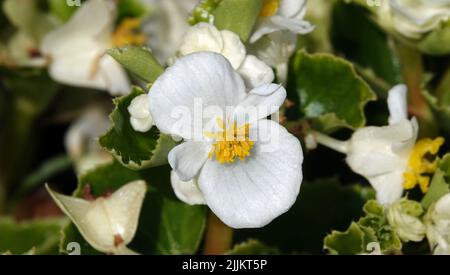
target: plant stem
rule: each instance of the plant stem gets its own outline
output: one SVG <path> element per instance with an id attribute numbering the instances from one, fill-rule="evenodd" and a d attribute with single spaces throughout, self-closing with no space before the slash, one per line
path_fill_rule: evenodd
<path id="1" fill-rule="evenodd" d="M 4 192 L 4 196 L 8 197 L 8 194 L 17 182 L 29 162 L 30 139 L 35 120 L 35 114 L 22 107 L 17 101 L 8 117 L 2 139 L 2 144 L 0 144 L 2 155 L 0 161 L 0 183 L 2 186 Z"/>
<path id="2" fill-rule="evenodd" d="M 204 248 L 204 255 L 222 255 L 231 249 L 233 238 L 233 229 L 227 226 L 210 211 L 208 219 L 208 224 Z"/>
<path id="3" fill-rule="evenodd" d="M 314 136 L 314 137 L 317 143 L 327 147 L 341 153 L 346 154 L 348 151 L 348 142 L 344 141 L 340 141 L 328 136 L 313 130 L 309 132 Z"/>
<path id="4" fill-rule="evenodd" d="M 418 118 L 421 125 L 421 134 L 429 136 L 434 135 L 437 131 L 432 112 L 425 99 L 422 93 L 423 74 L 424 70 L 423 65 L 422 55 L 418 50 L 411 47 L 400 42 L 396 41 L 396 49 L 400 60 L 403 79 L 408 88 L 409 102 L 408 104 L 410 113 Z"/>

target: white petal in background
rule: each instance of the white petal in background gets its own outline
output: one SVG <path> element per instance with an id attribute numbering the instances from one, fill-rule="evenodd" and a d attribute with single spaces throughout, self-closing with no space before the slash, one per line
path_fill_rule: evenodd
<path id="1" fill-rule="evenodd" d="M 112 2 L 101 0 L 89 0 L 80 7 L 67 24 L 47 34 L 44 38 L 41 47 L 41 52 L 50 59 L 49 69 L 49 73 L 55 80 L 65 84 L 81 87 L 103 90 L 107 90 L 113 95 L 120 95 L 127 94 L 130 90 L 128 77 L 120 65 L 110 57 L 105 55 L 106 49 L 110 47 L 114 21 L 116 14 L 115 7 Z"/>
<path id="2" fill-rule="evenodd" d="M 145 181 L 136 181 L 128 184 L 120 188 L 109 197 L 105 198 L 98 198 L 93 201 L 88 201 L 55 193 L 47 185 L 47 189 L 57 204 L 61 209 L 72 221 L 89 244 L 99 251 L 106 253 L 123 254 L 131 251 L 126 247 L 134 237 L 137 228 L 140 212 L 147 188 Z"/>

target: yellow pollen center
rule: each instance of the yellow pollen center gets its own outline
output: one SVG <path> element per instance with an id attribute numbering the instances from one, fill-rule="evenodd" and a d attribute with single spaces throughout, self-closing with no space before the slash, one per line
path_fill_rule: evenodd
<path id="1" fill-rule="evenodd" d="M 118 47 L 121 47 L 127 45 L 131 45 L 140 46 L 146 43 L 147 38 L 144 34 L 139 32 L 139 30 L 141 23 L 140 19 L 134 18 L 126 18 L 120 23 L 113 35 L 113 44 Z"/>
<path id="2" fill-rule="evenodd" d="M 432 156 L 437 154 L 440 148 L 444 142 L 444 138 L 440 137 L 433 140 L 431 139 L 424 139 L 417 142 L 414 147 L 410 155 L 408 162 L 408 170 L 404 174 L 404 188 L 408 190 L 413 189 L 417 185 L 419 185 L 422 192 L 427 193 L 430 182 L 430 177 L 423 174 L 429 174 L 434 173 L 437 168 L 437 159 L 431 162 L 426 158 L 427 153 Z"/>
<path id="3" fill-rule="evenodd" d="M 249 156 L 250 156 L 250 152 L 254 145 L 254 141 L 249 140 L 249 124 L 238 127 L 236 123 L 225 129 L 225 125 L 222 120 L 218 119 L 217 122 L 222 131 L 215 133 L 205 133 L 205 136 L 216 139 L 211 150 L 208 157 L 211 159 L 214 157 L 219 163 L 223 164 L 227 164 L 234 163 L 236 159 L 243 161 Z"/>
<path id="4" fill-rule="evenodd" d="M 268 17 L 272 16 L 276 14 L 279 8 L 280 2 L 280 0 L 265 0 L 263 7 L 260 14 L 261 17 Z"/>

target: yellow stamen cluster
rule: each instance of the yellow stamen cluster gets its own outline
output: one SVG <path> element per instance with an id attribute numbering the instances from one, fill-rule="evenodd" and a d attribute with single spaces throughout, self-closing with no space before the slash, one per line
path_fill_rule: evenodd
<path id="1" fill-rule="evenodd" d="M 214 157 L 219 163 L 223 164 L 227 164 L 234 163 L 236 159 L 243 161 L 249 156 L 250 156 L 250 152 L 254 145 L 254 141 L 249 140 L 249 123 L 239 127 L 238 128 L 236 123 L 226 129 L 222 120 L 218 121 L 218 125 L 223 131 L 218 133 L 205 133 L 205 135 L 216 140 L 213 144 L 213 147 L 208 156 L 210 159 Z"/>
<path id="2" fill-rule="evenodd" d="M 268 17 L 272 16 L 276 14 L 279 8 L 280 2 L 280 0 L 265 0 L 263 7 L 260 14 L 261 17 Z"/>
<path id="3" fill-rule="evenodd" d="M 430 177 L 423 174 L 429 174 L 434 173 L 437 168 L 437 159 L 431 162 L 426 158 L 426 154 L 435 155 L 438 153 L 439 149 L 444 143 L 444 139 L 440 137 L 433 140 L 431 139 L 426 139 L 418 141 L 415 145 L 411 154 L 410 155 L 408 163 L 408 170 L 404 174 L 404 188 L 408 190 L 413 188 L 417 185 L 419 185 L 422 192 L 427 193 L 430 182 Z"/>
<path id="4" fill-rule="evenodd" d="M 134 18 L 126 18 L 120 23 L 113 35 L 113 44 L 118 47 L 129 45 L 133 45 L 138 46 L 146 44 L 147 37 L 143 34 L 139 32 L 139 28 L 141 24 L 141 20 Z"/>

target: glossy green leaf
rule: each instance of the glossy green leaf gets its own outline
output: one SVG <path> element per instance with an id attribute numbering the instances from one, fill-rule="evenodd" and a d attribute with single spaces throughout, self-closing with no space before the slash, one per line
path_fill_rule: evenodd
<path id="1" fill-rule="evenodd" d="M 68 21 L 75 11 L 77 10 L 78 6 L 75 5 L 71 6 L 67 4 L 67 1 L 55 0 L 47 0 L 48 5 L 51 13 L 55 16 L 61 21 L 64 22 Z"/>
<path id="2" fill-rule="evenodd" d="M 118 12 L 117 21 L 120 21 L 126 18 L 142 18 L 149 13 L 149 9 L 142 1 L 138 0 L 122 0 L 118 2 L 118 8 L 117 6 Z"/>
<path id="3" fill-rule="evenodd" d="M 162 135 L 156 127 L 151 128 L 148 132 L 144 133 L 138 132 L 133 129 L 130 123 L 130 115 L 128 111 L 128 107 L 134 98 L 145 93 L 140 88 L 134 87 L 132 92 L 128 95 L 114 100 L 116 107 L 110 116 L 113 123 L 112 128 L 104 135 L 99 139 L 100 145 L 115 156 L 122 164 L 132 169 L 140 169 L 157 166 L 167 163 L 167 158 L 168 152 L 176 145 L 170 136 Z"/>
<path id="4" fill-rule="evenodd" d="M 340 58 L 327 54 L 314 54 L 310 55 L 303 51 L 298 51 L 292 61 L 288 87 L 289 92 L 288 96 L 295 104 L 294 106 L 295 110 L 305 117 L 312 120 L 316 128 L 325 132 L 329 132 L 344 127 L 352 129 L 363 127 L 366 121 L 364 113 L 364 107 L 368 102 L 376 99 L 376 95 L 362 78 L 357 75 L 351 63 Z"/>
<path id="5" fill-rule="evenodd" d="M 228 251 L 225 255 L 279 255 L 280 251 L 276 248 L 272 247 L 270 247 L 259 241 L 257 240 L 251 239 L 247 241 L 236 245 L 235 245 L 232 250 Z"/>
<path id="6" fill-rule="evenodd" d="M 342 2 L 337 2 L 334 7 L 332 14 L 332 22 L 330 25 L 331 38 L 335 51 L 342 54 L 347 58 L 362 67 L 372 70 L 376 76 L 386 81 L 392 86 L 401 82 L 401 74 L 398 61 L 393 50 L 390 46 L 388 36 L 374 23 L 369 14 L 364 8 L 354 5 L 346 4 Z"/>
<path id="7" fill-rule="evenodd" d="M 0 218 L 0 253 L 9 252 L 12 254 L 22 254 L 27 252 L 34 248 L 36 254 L 57 254 L 58 250 L 59 232 L 65 220 L 61 219 L 44 219 L 27 222 L 16 222 L 10 218 Z"/>
<path id="8" fill-rule="evenodd" d="M 355 255 L 363 253 L 365 248 L 364 243 L 364 237 L 365 233 L 356 223 L 352 223 L 350 227 L 344 232 L 334 231 L 324 239 L 324 249 L 328 250 L 330 254 L 349 255 Z"/>
<path id="9" fill-rule="evenodd" d="M 213 13 L 214 19 L 214 23 L 219 29 L 224 30 L 229 30 L 239 35 L 240 39 L 244 42 L 248 40 L 257 20 L 261 10 L 264 1 L 258 0 L 222 0 L 218 6 Z"/>
<path id="10" fill-rule="evenodd" d="M 428 104 L 430 105 L 433 112 L 440 126 L 448 133 L 450 133 L 450 92 L 446 93 L 441 99 L 437 98 L 436 96 L 425 90 L 422 92 Z"/>
<path id="11" fill-rule="evenodd" d="M 435 172 L 433 177 L 428 191 L 424 197 L 421 202 L 422 206 L 427 210 L 433 203 L 438 201 L 441 197 L 450 192 L 450 154 L 446 154 L 441 161 L 440 159 L 439 168 Z"/>
<path id="12" fill-rule="evenodd" d="M 117 48 L 110 49 L 106 52 L 110 55 L 122 65 L 126 69 L 135 75 L 148 83 L 154 82 L 164 71 L 164 69 L 153 56 L 150 49 L 145 47 L 129 46 L 123 46 L 125 47 Z"/>
<path id="13" fill-rule="evenodd" d="M 128 169 L 117 162 L 107 165 L 101 166 L 89 172 L 81 177 L 79 185 L 74 195 L 82 198 L 86 185 L 89 185 L 94 196 L 100 196 L 117 189 L 128 182 L 141 179 L 146 181 L 149 186 L 149 190 L 143 204 L 136 234 L 129 248 L 141 254 L 195 254 L 199 247 L 206 224 L 206 208 L 201 206 L 189 206 L 177 200 L 173 194 L 169 195 L 159 190 L 156 186 L 163 185 L 170 187 L 170 167 L 166 166 L 144 170 L 138 172 Z M 68 254 L 67 247 L 72 241 L 80 244 L 82 254 L 98 254 L 81 236 L 77 229 L 72 224 L 64 229 L 60 248 L 62 253 Z"/>
<path id="14" fill-rule="evenodd" d="M 318 254 L 324 252 L 322 242 L 324 238 L 332 229 L 341 230 L 345 230 L 352 220 L 357 220 L 363 213 L 361 210 L 365 202 L 364 197 L 353 186 L 344 187 L 335 179 L 322 179 L 314 182 L 304 182 L 302 184 L 299 196 L 296 202 L 288 212 L 277 218 L 268 225 L 263 228 L 255 229 L 243 229 L 235 231 L 235 243 L 243 242 L 249 239 L 257 239 L 269 246 L 278 247 L 283 254 L 297 253 L 311 253 Z"/>

